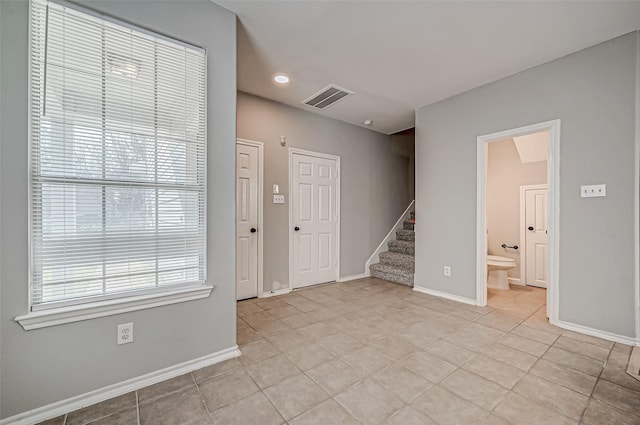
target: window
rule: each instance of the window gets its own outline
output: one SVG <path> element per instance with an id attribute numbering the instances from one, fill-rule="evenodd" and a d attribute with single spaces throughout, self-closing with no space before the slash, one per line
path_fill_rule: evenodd
<path id="1" fill-rule="evenodd" d="M 31 12 L 31 310 L 35 311 L 132 297 L 200 287 L 205 284 L 205 72 L 206 55 L 202 49 L 105 18 L 54 3 L 32 0 Z"/>

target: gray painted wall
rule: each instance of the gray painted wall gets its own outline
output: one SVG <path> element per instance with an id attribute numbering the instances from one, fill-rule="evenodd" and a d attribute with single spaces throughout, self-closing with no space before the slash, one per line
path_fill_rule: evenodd
<path id="1" fill-rule="evenodd" d="M 366 261 L 409 203 L 407 176 L 409 158 L 392 152 L 390 137 L 376 132 L 281 104 L 245 93 L 238 93 L 238 137 L 263 142 L 265 167 L 264 180 L 264 291 L 288 286 L 288 230 L 289 193 L 288 172 L 288 148 L 291 147 L 341 156 L 341 277 L 362 274 Z M 285 195 L 285 204 L 272 204 L 272 184 L 280 184 L 280 193 Z M 285 136 L 287 141 L 286 147 L 280 146 L 280 136 Z"/>
<path id="2" fill-rule="evenodd" d="M 25 332 L 13 319 L 27 312 L 28 256 L 28 198 L 27 55 L 28 3 L 24 1 L 4 1 L 0 2 L 2 52 L 1 70 L 0 173 L 0 216 L 1 312 L 0 417 L 5 417 L 235 346 L 235 254 L 233 249 L 235 233 L 235 176 L 236 66 L 236 19 L 233 14 L 205 0 L 189 2 L 188 8 L 182 1 L 151 2 L 147 1 L 91 2 L 91 7 L 157 31 L 208 48 L 208 281 L 217 286 L 212 295 L 206 299 Z M 135 343 L 116 346 L 116 324 L 134 322 Z"/>
<path id="3" fill-rule="evenodd" d="M 559 286 L 560 320 L 635 338 L 634 319 L 634 236 L 634 226 L 639 218 L 633 215 L 637 184 L 634 175 L 637 75 L 638 33 L 634 32 L 418 110 L 416 130 L 416 211 L 420 219 L 416 225 L 416 285 L 475 299 L 476 201 L 476 138 L 481 135 L 555 119 L 561 119 L 560 165 L 560 279 Z M 579 198 L 579 185 L 606 183 L 608 196 L 604 198 Z M 441 276 L 444 264 L 452 265 L 452 277 Z"/>

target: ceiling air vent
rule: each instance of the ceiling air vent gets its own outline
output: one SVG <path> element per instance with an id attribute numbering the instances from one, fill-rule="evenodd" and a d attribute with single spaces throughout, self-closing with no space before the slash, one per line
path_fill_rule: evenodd
<path id="1" fill-rule="evenodd" d="M 339 87 L 335 85 L 331 84 L 317 93 L 302 102 L 303 104 L 319 109 L 324 109 L 340 100 L 345 98 L 353 94 L 353 92 Z"/>

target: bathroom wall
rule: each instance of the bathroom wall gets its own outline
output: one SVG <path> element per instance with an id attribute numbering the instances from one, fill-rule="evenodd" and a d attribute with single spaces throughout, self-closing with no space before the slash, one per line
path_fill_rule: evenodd
<path id="1" fill-rule="evenodd" d="M 508 271 L 509 277 L 517 280 L 510 283 L 519 283 L 520 273 L 520 251 L 501 248 L 502 244 L 522 246 L 523 241 L 520 241 L 520 186 L 538 184 L 545 184 L 547 180 L 547 161 L 541 161 L 522 163 L 513 139 L 507 139 L 489 143 L 488 148 L 487 187 L 487 227 L 488 253 L 492 255 L 498 255 L 514 259 L 518 266 Z"/>

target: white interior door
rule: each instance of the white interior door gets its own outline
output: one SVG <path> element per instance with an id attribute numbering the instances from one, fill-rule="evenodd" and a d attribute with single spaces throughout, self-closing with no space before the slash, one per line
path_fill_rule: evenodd
<path id="1" fill-rule="evenodd" d="M 293 227 L 291 253 L 292 289 L 337 280 L 338 223 L 338 200 L 337 196 L 338 160 L 291 152 L 291 223 Z"/>
<path id="2" fill-rule="evenodd" d="M 250 298 L 258 296 L 258 239 L 257 234 L 258 230 L 258 215 L 259 211 L 258 196 L 258 147 L 241 144 L 237 144 L 237 188 L 236 201 L 237 221 L 236 264 L 237 296 L 238 300 Z"/>
<path id="3" fill-rule="evenodd" d="M 539 189 L 526 189 L 525 194 L 525 248 L 526 262 L 525 266 L 526 270 L 522 273 L 526 278 L 526 284 L 534 286 L 547 288 L 548 272 L 547 231 L 547 188 Z"/>

